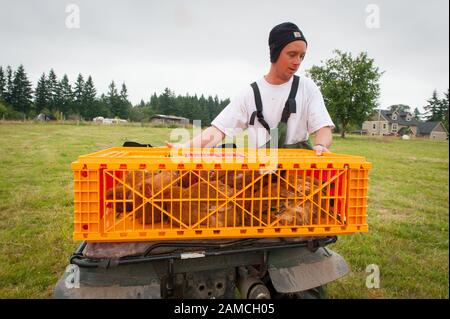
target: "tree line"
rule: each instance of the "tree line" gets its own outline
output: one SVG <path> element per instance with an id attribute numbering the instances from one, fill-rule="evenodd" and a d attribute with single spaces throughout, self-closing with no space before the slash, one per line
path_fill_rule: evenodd
<path id="1" fill-rule="evenodd" d="M 35 89 L 28 77 L 22 64 L 14 72 L 9 65 L 4 69 L 0 65 L 0 102 L 3 106 L 0 110 L 5 118 L 12 119 L 35 118 L 37 114 L 44 113 L 51 118 L 63 118 L 90 119 L 96 116 L 113 116 L 122 117 L 127 115 L 127 110 L 132 104 L 128 101 L 127 88 L 123 82 L 119 93 L 114 81 L 110 82 L 108 94 L 97 97 L 97 92 L 92 78 L 90 75 L 85 79 L 80 73 L 75 82 L 71 84 L 67 75 L 65 74 L 59 79 L 52 68 L 47 74 L 43 73 L 37 82 Z"/>
<path id="2" fill-rule="evenodd" d="M 0 65 L 0 118 L 13 119 L 33 118 L 40 113 L 50 114 L 55 118 L 80 119 L 89 120 L 97 116 L 116 117 L 133 121 L 148 121 L 154 114 L 175 115 L 194 120 L 201 120 L 203 126 L 208 126 L 211 122 L 229 102 L 229 99 L 221 100 L 217 96 L 178 95 L 167 87 L 161 94 L 152 93 L 148 101 L 142 101 L 134 107 L 128 99 L 127 87 L 123 82 L 119 89 L 112 80 L 106 94 L 98 95 L 91 75 L 85 79 L 80 73 L 72 85 L 65 73 L 62 78 L 58 79 L 53 69 L 40 77 L 34 91 L 22 64 L 14 72 L 9 65 L 4 70 Z M 369 118 L 378 104 L 380 92 L 379 79 L 383 74 L 373 61 L 364 51 L 355 57 L 348 53 L 335 50 L 335 56 L 327 60 L 320 66 L 312 66 L 307 72 L 320 88 L 328 110 L 336 126 L 336 130 L 345 138 L 345 132 L 353 129 L 360 128 L 363 122 Z M 413 110 L 416 119 L 430 121 L 441 121 L 449 130 L 448 90 L 441 99 L 435 90 L 424 107 L 425 113 L 421 115 L 417 107 Z M 407 105 L 400 104 L 389 107 L 411 111 Z"/>
<path id="3" fill-rule="evenodd" d="M 221 112 L 230 101 L 229 99 L 220 100 L 217 95 L 214 97 L 210 96 L 206 97 L 202 94 L 201 96 L 185 94 L 185 96 L 177 95 L 173 91 L 168 88 L 166 88 L 162 94 L 158 95 L 155 93 L 151 96 L 148 102 L 141 101 L 133 110 L 134 114 L 133 117 L 137 119 L 143 118 L 146 115 L 157 114 L 174 115 L 184 117 L 193 120 L 200 120 L 203 127 L 204 126 L 209 126 L 214 118 Z"/>
<path id="4" fill-rule="evenodd" d="M 221 100 L 216 96 L 200 97 L 196 95 L 176 96 L 174 92 L 167 87 L 159 96 L 155 92 L 146 103 L 143 99 L 138 105 L 133 106 L 128 99 L 128 92 L 125 82 L 119 88 L 113 80 L 109 85 L 107 94 L 98 95 L 91 75 L 86 78 L 80 73 L 75 82 L 71 84 L 68 77 L 65 73 L 59 80 L 53 69 L 41 75 L 34 90 L 22 64 L 14 71 L 9 65 L 5 69 L 0 65 L 0 118 L 9 119 L 34 119 L 39 113 L 44 113 L 52 119 L 72 119 L 89 120 L 98 116 L 127 119 L 131 121 L 148 121 L 154 114 L 175 115 L 193 119 L 198 119 L 202 121 L 202 125 L 209 125 L 216 115 L 229 103 L 229 99 Z"/>

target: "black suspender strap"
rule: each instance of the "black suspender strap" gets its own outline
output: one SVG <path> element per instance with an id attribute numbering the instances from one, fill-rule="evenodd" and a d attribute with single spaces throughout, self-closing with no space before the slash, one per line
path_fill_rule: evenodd
<path id="1" fill-rule="evenodd" d="M 295 98 L 297 94 L 299 83 L 299 77 L 295 75 L 294 76 L 291 88 L 288 99 L 285 104 L 285 106 L 282 113 L 281 122 L 286 123 L 288 120 L 291 113 L 296 113 L 296 103 Z M 255 81 L 254 83 L 251 84 L 252 89 L 253 89 L 256 107 L 257 111 L 253 112 L 250 118 L 249 125 L 254 125 L 255 117 L 257 117 L 262 126 L 270 133 L 270 127 L 264 119 L 263 114 L 263 109 L 261 97 L 259 89 Z"/>
<path id="2" fill-rule="evenodd" d="M 257 82 L 255 82 L 251 84 L 252 89 L 253 89 L 256 107 L 257 111 L 256 112 L 256 116 L 263 127 L 270 133 L 270 128 L 266 121 L 264 120 L 263 113 L 262 114 L 263 109 L 261 97 L 259 89 L 256 83 Z M 254 126 L 255 113 L 255 111 L 251 116 L 249 124 Z"/>
<path id="3" fill-rule="evenodd" d="M 254 125 L 256 115 L 256 111 L 254 111 L 251 116 L 250 118 L 249 125 Z"/>
<path id="4" fill-rule="evenodd" d="M 289 95 L 289 97 L 285 104 L 285 106 L 282 113 L 281 122 L 287 123 L 291 113 L 296 113 L 296 103 L 295 98 L 298 90 L 299 82 L 299 77 L 294 75 L 294 77 L 293 81 Z"/>

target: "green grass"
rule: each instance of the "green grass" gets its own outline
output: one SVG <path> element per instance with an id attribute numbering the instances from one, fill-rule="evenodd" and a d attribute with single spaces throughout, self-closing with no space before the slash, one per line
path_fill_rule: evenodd
<path id="1" fill-rule="evenodd" d="M 448 298 L 449 233 L 448 192 L 448 142 L 421 140 L 402 140 L 391 138 L 382 139 L 354 136 L 343 139 L 335 136 L 333 152 L 365 156 L 374 165 L 370 173 L 368 220 L 370 229 L 369 233 L 341 236 L 331 248 L 343 255 L 351 268 L 351 274 L 329 285 L 329 297 L 334 298 Z M 169 139 L 170 129 L 164 128 L 129 126 L 63 125 L 47 124 L 10 124 L 0 123 L 0 298 L 51 298 L 53 286 L 66 267 L 68 258 L 78 244 L 72 241 L 73 200 L 71 163 L 79 155 L 122 144 L 127 139 L 161 146 L 164 141 Z M 366 289 L 366 267 L 370 264 L 378 264 L 381 275 L 379 289 Z"/>
<path id="2" fill-rule="evenodd" d="M 330 298 L 448 298 L 449 234 L 449 199 L 448 194 L 449 182 L 449 163 L 448 143 L 419 139 L 406 141 L 395 138 L 372 138 L 351 136 L 345 139 L 335 138 L 333 149 L 335 152 L 365 156 L 374 166 L 370 172 L 368 212 L 369 233 L 340 237 L 333 248 L 346 258 L 352 270 L 350 275 L 330 285 Z M 365 271 L 368 264 L 377 264 L 380 270 L 380 289 L 367 289 L 365 283 L 368 275 Z"/>

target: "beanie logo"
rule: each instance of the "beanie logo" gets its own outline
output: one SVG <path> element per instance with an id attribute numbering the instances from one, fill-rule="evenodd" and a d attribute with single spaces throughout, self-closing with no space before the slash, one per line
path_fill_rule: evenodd
<path id="1" fill-rule="evenodd" d="M 300 32 L 293 32 L 295 38 L 301 38 L 302 37 Z"/>

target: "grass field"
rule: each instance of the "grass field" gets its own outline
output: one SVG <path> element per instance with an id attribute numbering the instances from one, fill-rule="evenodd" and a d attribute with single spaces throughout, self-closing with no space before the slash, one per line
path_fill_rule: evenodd
<path id="1" fill-rule="evenodd" d="M 449 298 L 449 211 L 449 163 L 448 142 L 421 140 L 402 140 L 394 138 L 374 138 L 351 136 L 345 139 L 335 137 L 333 152 L 364 156 L 374 164 L 370 174 L 368 220 L 370 229 L 369 233 L 343 236 L 331 248 L 343 255 L 351 267 L 351 274 L 329 285 L 329 297 L 334 298 Z M 27 124 L 0 124 L 0 298 L 50 298 L 54 284 L 65 269 L 70 255 L 78 244 L 72 241 L 72 220 L 73 206 L 71 162 L 79 155 L 122 144 L 127 139 L 161 146 L 169 137 L 169 129 L 132 126 L 119 127 L 84 125 Z M 380 288 L 368 289 L 366 285 L 366 266 L 376 264 L 380 270 Z"/>

